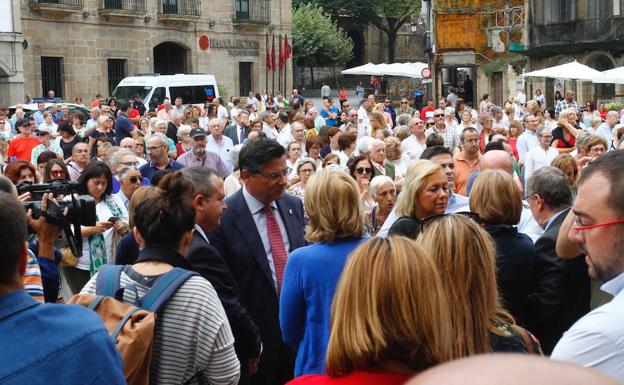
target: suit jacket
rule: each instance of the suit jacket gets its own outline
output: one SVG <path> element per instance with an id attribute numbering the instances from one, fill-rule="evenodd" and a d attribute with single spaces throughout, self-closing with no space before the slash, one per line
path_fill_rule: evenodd
<path id="1" fill-rule="evenodd" d="M 225 200 L 228 207 L 221 216 L 221 227 L 208 234 L 209 241 L 223 256 L 238 286 L 241 302 L 259 329 L 263 346 L 258 373 L 252 377 L 251 383 L 271 385 L 287 381 L 287 376 L 293 377 L 294 353 L 283 343 L 279 323 L 279 302 L 263 243 L 241 189 Z M 289 239 L 290 252 L 305 245 L 303 229 L 303 208 L 301 200 L 284 192 L 283 198 L 276 202 Z"/>
<path id="2" fill-rule="evenodd" d="M 234 145 L 241 144 L 238 139 L 237 130 L 237 124 L 233 124 L 225 129 L 224 134 L 225 136 L 229 137 L 232 141 Z M 243 134 L 243 138 L 246 138 L 246 134 L 245 131 Z"/>
<path id="3" fill-rule="evenodd" d="M 381 175 L 385 175 L 389 177 L 393 180 L 395 179 L 395 167 L 393 164 L 389 163 L 385 163 L 384 170 L 385 174 L 381 174 L 383 173 L 375 166 L 373 166 L 373 177 Z"/>
<path id="4" fill-rule="evenodd" d="M 260 356 L 261 342 L 258 329 L 246 310 L 240 303 L 237 285 L 224 259 L 217 249 L 208 243 L 199 233 L 195 232 L 187 257 L 194 270 L 201 275 L 213 285 L 219 297 L 228 318 L 235 340 L 235 348 L 240 362 L 246 369 L 249 358 L 256 358 Z"/>
<path id="5" fill-rule="evenodd" d="M 575 322 L 589 311 L 590 297 L 590 280 L 588 274 L 588 269 L 583 255 L 573 259 L 560 259 L 555 252 L 556 242 L 560 227 L 569 210 L 568 208 L 558 216 L 535 244 L 536 261 L 535 266 L 534 290 L 529 297 L 532 319 L 526 327 L 537 336 L 540 341 L 545 354 L 550 354 L 552 350 L 565 331 Z"/>

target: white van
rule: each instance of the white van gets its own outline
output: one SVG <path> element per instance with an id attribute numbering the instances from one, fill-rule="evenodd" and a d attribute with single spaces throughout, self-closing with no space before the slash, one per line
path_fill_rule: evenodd
<path id="1" fill-rule="evenodd" d="M 163 103 L 166 97 L 173 103 L 176 97 L 181 96 L 184 105 L 194 104 L 203 106 L 206 101 L 210 102 L 215 98 L 219 97 L 218 89 L 216 80 L 213 75 L 192 75 L 182 74 L 170 75 L 147 74 L 124 78 L 116 87 L 112 95 L 120 102 L 125 100 L 132 99 L 135 95 L 139 95 L 146 108 L 154 108 Z"/>

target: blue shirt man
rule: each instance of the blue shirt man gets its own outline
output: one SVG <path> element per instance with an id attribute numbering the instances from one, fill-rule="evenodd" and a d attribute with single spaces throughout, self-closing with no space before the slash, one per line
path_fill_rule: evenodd
<path id="1" fill-rule="evenodd" d="M 125 102 L 120 105 L 121 115 L 120 113 L 115 122 L 115 138 L 116 146 L 120 146 L 120 142 L 125 138 L 130 137 L 134 137 L 138 135 L 135 127 L 132 122 L 126 115 L 130 112 L 130 108 L 129 103 Z"/>
<path id="2" fill-rule="evenodd" d="M 41 304 L 24 291 L 21 280 L 25 272 L 28 251 L 26 217 L 23 206 L 14 195 L 2 192 L 0 197 L 0 242 L 3 246 L 3 252 L 0 256 L 0 339 L 1 343 L 0 356 L 0 384 L 96 384 L 125 384 L 122 361 L 118 351 L 99 317 L 92 311 L 78 305 Z M 50 224 L 43 217 L 37 220 L 30 219 L 29 224 L 37 233 L 39 240 L 39 256 L 53 255 L 54 242 L 58 237 L 61 229 Z M 40 205 L 45 212 L 48 202 L 45 198 Z"/>
<path id="3" fill-rule="evenodd" d="M 336 118 L 340 113 L 337 107 L 333 106 L 333 102 L 332 98 L 328 98 L 323 101 L 324 107 L 320 112 L 320 116 L 325 120 L 325 125 L 332 127 L 336 125 Z"/>

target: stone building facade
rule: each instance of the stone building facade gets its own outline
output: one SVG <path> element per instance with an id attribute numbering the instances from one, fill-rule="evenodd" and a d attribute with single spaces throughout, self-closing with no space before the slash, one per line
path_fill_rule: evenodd
<path id="1" fill-rule="evenodd" d="M 40 97 L 49 89 L 54 89 L 57 95 L 67 100 L 80 96 L 85 102 L 97 94 L 110 95 L 118 81 L 124 77 L 142 73 L 202 73 L 216 75 L 222 95 L 245 95 L 252 90 L 278 88 L 278 77 L 284 90 L 291 87 L 293 76 L 279 77 L 277 72 L 266 75 L 266 41 L 275 35 L 275 52 L 279 51 L 279 36 L 292 35 L 291 0 L 22 0 L 21 5 L 20 30 L 28 46 L 23 52 L 23 91 Z M 284 71 L 292 74 L 292 60 L 288 60 Z"/>

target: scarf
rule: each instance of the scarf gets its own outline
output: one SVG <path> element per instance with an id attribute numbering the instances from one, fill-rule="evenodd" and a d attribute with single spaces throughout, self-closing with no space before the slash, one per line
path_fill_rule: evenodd
<path id="1" fill-rule="evenodd" d="M 92 276 L 98 271 L 101 266 L 108 263 L 108 257 L 106 253 L 106 245 L 103 233 L 91 234 L 88 238 L 90 255 L 90 272 Z M 111 195 L 106 195 L 103 199 L 103 201 L 108 207 L 114 216 L 121 219 L 122 215 L 121 209 L 118 206 L 113 199 Z M 107 218 L 101 219 L 96 214 L 96 221 L 106 220 Z"/>

